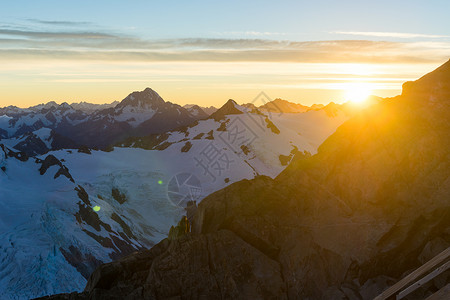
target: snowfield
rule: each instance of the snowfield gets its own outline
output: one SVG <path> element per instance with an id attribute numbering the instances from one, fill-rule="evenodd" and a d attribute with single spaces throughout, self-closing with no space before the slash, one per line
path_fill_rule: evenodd
<path id="1" fill-rule="evenodd" d="M 140 145 L 146 138 L 132 140 L 114 148 L 109 152 L 90 150 L 90 154 L 68 149 L 53 151 L 24 161 L 13 147 L 17 139 L 0 140 L 0 280 L 0 299 L 25 299 L 52 294 L 82 290 L 90 273 L 99 265 L 140 249 L 150 247 L 167 236 L 170 226 L 176 224 L 184 213 L 183 207 L 174 205 L 168 194 L 168 183 L 179 173 L 189 173 L 199 180 L 201 188 L 195 200 L 199 201 L 206 196 L 236 181 L 253 178 L 257 175 L 277 176 L 297 151 L 307 151 L 314 154 L 320 144 L 349 117 L 340 110 L 332 114 L 323 110 L 313 110 L 303 113 L 265 115 L 250 112 L 244 108 L 236 105 L 241 114 L 229 114 L 221 118 L 201 120 L 181 130 L 168 132 L 150 149 Z M 33 133 L 45 143 L 49 143 L 50 129 L 42 128 Z M 0 117 L 0 123 L 8 118 Z"/>

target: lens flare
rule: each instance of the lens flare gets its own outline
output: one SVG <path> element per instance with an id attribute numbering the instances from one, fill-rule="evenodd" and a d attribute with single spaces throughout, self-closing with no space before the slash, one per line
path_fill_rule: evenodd
<path id="1" fill-rule="evenodd" d="M 350 101 L 354 103 L 362 103 L 369 97 L 372 92 L 370 87 L 368 84 L 364 83 L 353 83 L 347 86 L 345 93 L 345 100 Z"/>

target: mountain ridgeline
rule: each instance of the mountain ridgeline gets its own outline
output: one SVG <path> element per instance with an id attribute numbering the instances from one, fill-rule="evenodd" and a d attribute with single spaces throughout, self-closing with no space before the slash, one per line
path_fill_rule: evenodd
<path id="1" fill-rule="evenodd" d="M 357 112 L 321 145 L 314 156 L 298 153 L 286 169 L 274 179 L 264 176 L 237 182 L 208 196 L 200 203 L 191 223 L 192 229 L 189 233 L 180 221 L 178 235 L 171 235 L 149 250 L 140 251 L 118 261 L 100 266 L 91 276 L 84 292 L 53 296 L 50 299 L 198 299 L 372 299 L 395 282 L 450 245 L 450 121 L 450 61 L 416 81 L 404 83 L 402 95 L 385 99 L 367 109 Z M 441 288 L 450 278 L 435 281 L 416 292 L 416 298 L 425 298 L 430 291 Z"/>
<path id="2" fill-rule="evenodd" d="M 120 102 L 115 105 L 95 105 L 84 103 L 73 104 L 73 107 L 66 103 L 59 105 L 53 102 L 25 109 L 10 107 L 0 108 L 0 138 L 21 138 L 23 134 L 29 134 L 42 128 L 52 129 L 56 134 L 71 140 L 71 144 L 75 147 L 84 146 L 103 149 L 119 141 L 132 136 L 143 136 L 163 132 L 188 125 L 199 119 L 207 117 L 205 113 L 199 108 L 192 113 L 179 105 L 164 101 L 156 92 L 148 88 L 140 92 L 133 92 Z M 62 149 L 55 147 L 51 147 L 45 151 L 36 151 L 41 155 L 49 150 Z M 28 150 L 31 154 L 34 150 Z"/>

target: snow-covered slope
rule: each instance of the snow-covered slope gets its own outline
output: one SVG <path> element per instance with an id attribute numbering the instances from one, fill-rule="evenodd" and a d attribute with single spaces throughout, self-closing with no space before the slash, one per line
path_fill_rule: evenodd
<path id="1" fill-rule="evenodd" d="M 80 290 L 84 287 L 88 275 L 101 263 L 107 262 L 144 247 L 149 247 L 167 236 L 170 226 L 176 223 L 184 212 L 185 200 L 201 201 L 203 197 L 236 181 L 252 178 L 258 174 L 272 176 L 278 175 L 297 151 L 316 152 L 319 145 L 343 122 L 347 119 L 347 115 L 337 107 L 303 113 L 272 115 L 238 105 L 230 99 L 222 108 L 212 114 L 210 118 L 198 121 L 177 131 L 171 131 L 142 138 L 130 138 L 108 152 L 85 149 L 79 151 L 64 149 L 31 158 L 13 149 L 16 145 L 11 138 L 0 141 L 0 161 L 0 299 L 24 299 L 50 294 Z M 35 131 L 31 134 L 45 144 L 52 142 L 52 132 L 44 128 Z M 112 117 L 118 107 L 109 111 Z M 23 136 L 21 141 L 25 141 L 28 136 Z M 137 100 L 130 97 L 129 102 Z"/>
<path id="2" fill-rule="evenodd" d="M 238 105 L 233 100 L 229 100 L 223 107 L 214 113 L 207 120 L 200 120 L 194 124 L 177 131 L 141 138 L 129 139 L 118 145 L 124 147 L 137 147 L 165 151 L 173 151 L 175 156 L 186 157 L 183 162 L 187 169 L 197 169 L 201 171 L 199 176 L 202 182 L 213 180 L 232 182 L 240 174 L 247 174 L 251 177 L 258 174 L 277 176 L 297 151 L 306 151 L 313 154 L 317 151 L 318 146 L 342 124 L 349 117 L 345 112 L 337 109 L 331 114 L 326 110 L 313 110 L 303 113 L 267 114 Z M 218 161 L 208 158 L 210 152 L 216 153 Z M 203 167 L 208 163 L 208 168 Z"/>
<path id="3" fill-rule="evenodd" d="M 169 228 L 181 215 L 181 208 L 174 206 L 167 200 L 165 187 L 157 183 L 162 178 L 160 172 L 154 168 L 154 162 L 145 150 L 133 149 L 124 152 L 116 151 L 110 153 L 94 151 L 91 155 L 63 150 L 45 156 L 40 159 L 28 159 L 0 144 L 0 294 L 0 299 L 24 299 L 53 293 L 66 292 L 83 289 L 90 272 L 101 263 L 110 261 L 144 247 L 149 247 L 166 236 Z"/>

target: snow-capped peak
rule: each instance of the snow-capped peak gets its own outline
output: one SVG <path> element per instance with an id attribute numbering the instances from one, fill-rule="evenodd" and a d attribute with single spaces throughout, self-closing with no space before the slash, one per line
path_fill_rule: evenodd
<path id="1" fill-rule="evenodd" d="M 57 108 L 59 105 L 54 101 L 48 101 L 50 102 L 40 104 L 35 106 L 30 107 L 29 109 L 35 111 L 39 111 L 43 109 L 51 109 L 53 107 Z"/>
<path id="2" fill-rule="evenodd" d="M 192 105 L 191 107 L 187 108 L 186 108 L 191 115 L 200 119 L 205 118 L 207 118 L 209 116 L 202 108 L 197 105 Z"/>
<path id="3" fill-rule="evenodd" d="M 165 102 L 158 93 L 150 88 L 146 88 L 145 90 L 140 92 L 136 91 L 129 95 L 116 106 L 116 110 L 120 109 L 124 107 L 129 106 L 141 108 L 157 107 L 165 104 Z"/>

